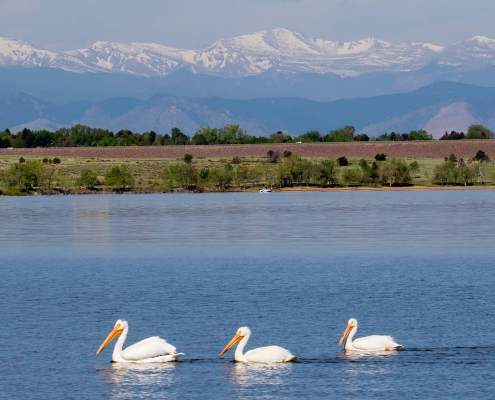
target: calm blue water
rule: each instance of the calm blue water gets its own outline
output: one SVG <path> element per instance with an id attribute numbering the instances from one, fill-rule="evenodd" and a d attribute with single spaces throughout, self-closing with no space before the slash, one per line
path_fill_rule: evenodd
<path id="1" fill-rule="evenodd" d="M 0 198 L 0 398 L 59 399 L 290 398 L 383 399 L 467 398 L 492 399 L 495 376 L 495 191 L 438 191 L 434 192 L 375 192 L 327 193 L 80 196 L 30 198 Z M 111 365 L 112 344 L 96 358 L 94 354 L 118 318 L 125 318 L 131 326 L 127 344 L 158 334 L 186 353 L 181 362 L 161 365 Z M 266 366 L 234 364 L 233 349 L 222 358 L 216 357 L 241 325 L 248 325 L 254 333 L 247 348 L 278 344 L 300 356 L 297 363 Z M 406 350 L 386 356 L 347 356 L 336 346 L 350 316 L 359 319 L 358 336 L 391 333 Z"/>

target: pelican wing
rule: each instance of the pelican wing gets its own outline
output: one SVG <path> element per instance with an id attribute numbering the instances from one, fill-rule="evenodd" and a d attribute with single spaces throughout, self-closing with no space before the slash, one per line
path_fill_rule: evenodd
<path id="1" fill-rule="evenodd" d="M 267 346 L 247 351 L 245 354 L 246 359 L 250 362 L 259 362 L 263 363 L 292 361 L 297 357 L 293 355 L 289 351 L 281 347 L 277 346 Z"/>
<path id="2" fill-rule="evenodd" d="M 396 343 L 393 337 L 385 335 L 373 335 L 365 337 L 356 339 L 352 343 L 355 348 L 359 350 L 383 350 L 387 349 L 392 350 L 402 347 L 402 346 Z"/>
<path id="3" fill-rule="evenodd" d="M 150 337 L 130 346 L 122 351 L 122 357 L 127 360 L 132 361 L 137 361 L 168 355 L 176 354 L 176 348 L 165 340 L 159 337 L 155 336 L 156 337 Z"/>

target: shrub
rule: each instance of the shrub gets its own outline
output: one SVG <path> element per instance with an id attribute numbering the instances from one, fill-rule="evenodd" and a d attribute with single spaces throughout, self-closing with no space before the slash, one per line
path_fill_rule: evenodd
<path id="1" fill-rule="evenodd" d="M 292 152 L 288 150 L 284 150 L 283 155 L 284 158 L 289 157 L 292 155 Z"/>
<path id="2" fill-rule="evenodd" d="M 355 167 L 351 167 L 351 168 L 343 170 L 342 177 L 343 183 L 346 185 L 356 185 L 361 183 L 363 178 L 363 170 Z"/>
<path id="3" fill-rule="evenodd" d="M 415 172 L 419 170 L 420 168 L 420 166 L 418 162 L 416 161 L 412 161 L 414 162 L 410 163 L 409 167 L 411 171 L 411 172 Z"/>
<path id="4" fill-rule="evenodd" d="M 97 182 L 97 174 L 96 170 L 92 169 L 83 169 L 78 179 L 77 178 L 77 183 L 78 185 L 83 186 L 87 189 L 91 190 L 93 189 Z"/>
<path id="5" fill-rule="evenodd" d="M 376 154 L 375 156 L 375 160 L 378 161 L 386 161 L 386 155 L 382 153 L 380 154 Z"/>
<path id="6" fill-rule="evenodd" d="M 53 159 L 53 164 L 60 164 L 61 162 L 61 160 L 60 159 L 56 157 L 56 158 Z"/>
<path id="7" fill-rule="evenodd" d="M 45 164 L 47 164 L 49 162 L 48 158 L 44 157 L 46 158 L 43 158 L 42 162 Z"/>
<path id="8" fill-rule="evenodd" d="M 452 153 L 449 157 L 448 160 L 452 161 L 453 163 L 457 163 L 457 156 L 456 158 L 455 154 Z"/>
<path id="9" fill-rule="evenodd" d="M 119 166 L 114 166 L 105 176 L 106 184 L 113 187 L 117 189 L 124 189 L 132 187 L 134 185 L 135 181 L 131 171 L 129 167 L 125 165 L 121 165 Z"/>
<path id="10" fill-rule="evenodd" d="M 209 173 L 210 172 L 208 168 L 202 168 L 199 172 L 199 176 L 201 180 L 206 181 L 208 179 Z"/>
<path id="11" fill-rule="evenodd" d="M 267 161 L 271 163 L 277 163 L 280 157 L 278 152 L 274 152 L 273 150 L 269 150 L 267 153 Z"/>
<path id="12" fill-rule="evenodd" d="M 235 165 L 240 164 L 240 158 L 238 156 L 234 156 L 232 159 L 232 164 L 234 164 Z"/>
<path id="13" fill-rule="evenodd" d="M 186 153 L 183 158 L 183 161 L 188 164 L 192 163 L 193 157 L 191 154 L 187 153 Z"/>
<path id="14" fill-rule="evenodd" d="M 484 151 L 480 150 L 478 150 L 474 158 L 474 160 L 481 161 L 489 161 L 489 158 Z"/>
<path id="15" fill-rule="evenodd" d="M 338 161 L 339 166 L 348 166 L 349 164 L 349 163 L 346 157 L 344 156 L 337 158 L 337 163 Z"/>
<path id="16" fill-rule="evenodd" d="M 19 163 L 21 164 L 26 162 L 26 159 L 25 161 L 24 157 L 21 156 L 19 159 Z"/>

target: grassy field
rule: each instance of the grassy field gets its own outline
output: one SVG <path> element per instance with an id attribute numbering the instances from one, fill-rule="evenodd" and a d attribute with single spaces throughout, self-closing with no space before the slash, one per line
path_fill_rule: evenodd
<path id="1" fill-rule="evenodd" d="M 59 165 L 48 164 L 57 170 L 53 187 L 69 188 L 74 187 L 74 183 L 83 169 L 92 168 L 96 170 L 100 181 L 104 182 L 104 176 L 114 165 L 126 164 L 132 171 L 136 181 L 134 192 L 159 192 L 164 190 L 164 168 L 171 165 L 183 163 L 182 158 L 164 159 L 124 159 L 114 158 L 110 159 L 59 157 L 61 161 Z M 406 158 L 408 164 L 417 161 L 420 167 L 419 171 L 413 174 L 413 184 L 417 186 L 432 186 L 433 171 L 435 166 L 444 162 L 442 158 Z M 224 166 L 228 163 L 232 163 L 232 158 L 200 158 L 193 158 L 192 165 L 198 168 L 211 168 Z M 239 157 L 240 165 L 251 166 L 266 164 L 266 157 Z M 7 169 L 13 164 L 19 162 L 18 156 L 5 156 L 0 156 L 0 170 Z M 486 177 L 487 184 L 493 184 L 495 177 L 495 163 L 491 162 L 488 166 Z M 353 168 L 359 165 L 360 158 L 354 157 L 349 157 L 350 166 L 341 168 Z M 374 157 L 363 157 L 371 167 Z M 26 160 L 41 160 L 45 157 L 25 157 Z M 101 186 L 100 190 L 106 190 L 105 186 Z M 319 160 L 323 158 L 313 158 Z"/>

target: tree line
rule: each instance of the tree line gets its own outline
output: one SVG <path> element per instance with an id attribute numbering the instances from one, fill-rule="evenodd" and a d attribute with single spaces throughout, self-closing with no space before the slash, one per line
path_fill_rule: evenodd
<path id="1" fill-rule="evenodd" d="M 330 142 L 379 141 L 402 141 L 433 140 L 432 135 L 423 130 L 412 131 L 408 133 L 385 133 L 376 137 L 370 137 L 364 133 L 356 133 L 355 126 L 347 126 L 329 131 L 326 135 L 314 130 L 293 137 L 281 131 L 272 134 L 268 137 L 248 135 L 246 131 L 238 125 L 230 124 L 220 128 L 212 127 L 200 127 L 191 137 L 184 133 L 178 128 L 172 128 L 170 133 L 160 134 L 150 130 L 141 134 L 126 130 L 121 130 L 115 133 L 109 130 L 81 125 L 77 125 L 70 128 L 61 128 L 56 131 L 42 130 L 31 130 L 26 128 L 14 134 L 8 129 L 0 133 L 0 148 L 70 147 L 125 146 L 149 146 L 241 144 L 276 143 L 307 143 Z M 457 132 L 445 133 L 440 140 L 485 139 L 494 139 L 494 133 L 482 125 L 470 125 L 466 134 Z"/>
<path id="2" fill-rule="evenodd" d="M 454 153 L 444 159 L 444 163 L 436 166 L 434 170 L 433 182 L 440 185 L 471 185 L 474 183 L 484 184 L 487 176 L 487 163 L 491 161 L 484 151 L 479 150 L 472 159 L 465 160 L 462 158 L 457 158 Z"/>
<path id="3" fill-rule="evenodd" d="M 377 186 L 381 185 L 396 186 L 411 186 L 415 174 L 421 169 L 417 160 L 409 163 L 403 158 L 389 158 L 384 154 L 377 154 L 370 164 L 363 158 L 353 166 L 345 156 L 334 159 L 318 159 L 302 158 L 286 150 L 281 156 L 269 150 L 265 162 L 255 165 L 243 165 L 238 156 L 218 167 L 203 167 L 193 165 L 193 155 L 186 154 L 180 163 L 163 168 L 162 183 L 157 191 L 218 191 L 250 189 L 261 186 L 277 187 L 308 186 L 328 187 L 345 186 Z M 27 194 L 37 191 L 42 193 L 69 192 L 93 191 L 105 185 L 106 190 L 121 192 L 133 190 L 136 186 L 136 179 L 141 178 L 126 164 L 112 166 L 100 177 L 95 168 L 83 168 L 77 177 L 69 176 L 60 168 L 61 159 L 25 160 L 22 156 L 17 163 L 11 164 L 8 169 L 0 170 L 0 194 L 13 195 Z M 473 158 L 467 160 L 459 159 L 453 154 L 445 158 L 444 163 L 435 166 L 431 183 L 443 185 L 471 185 L 475 183 L 485 184 L 488 164 L 492 160 L 480 149 Z"/>

